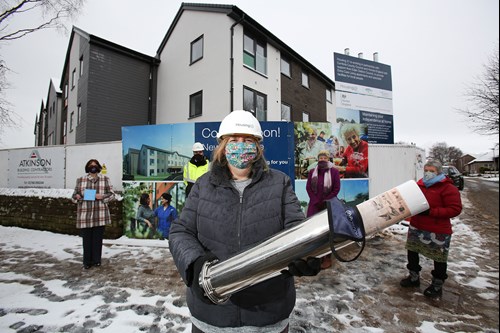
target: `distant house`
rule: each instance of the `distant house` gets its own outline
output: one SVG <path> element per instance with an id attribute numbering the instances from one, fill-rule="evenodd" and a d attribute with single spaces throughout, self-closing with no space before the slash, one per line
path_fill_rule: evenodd
<path id="1" fill-rule="evenodd" d="M 469 154 L 466 154 L 464 155 L 455 161 L 455 165 L 458 170 L 462 173 L 467 173 L 467 169 L 466 168 L 467 164 L 476 159 L 476 157 Z"/>
<path id="2" fill-rule="evenodd" d="M 476 158 L 468 163 L 465 167 L 465 174 L 480 174 L 486 171 L 498 171 L 498 152 L 492 151 L 476 156 Z"/>

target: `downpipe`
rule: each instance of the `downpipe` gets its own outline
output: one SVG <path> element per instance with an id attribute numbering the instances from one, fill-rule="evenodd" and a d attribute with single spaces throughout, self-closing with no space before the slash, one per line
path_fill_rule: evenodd
<path id="1" fill-rule="evenodd" d="M 210 300 L 216 304 L 224 303 L 233 294 L 246 288 L 279 275 L 282 271 L 287 269 L 289 263 L 299 258 L 320 257 L 332 252 L 330 245 L 330 226 L 328 212 L 325 210 L 307 219 L 295 226 L 279 233 L 251 248 L 221 262 L 215 261 L 209 261 L 205 262 L 199 277 L 199 283 Z M 429 208 L 428 203 L 415 181 L 410 180 L 369 200 L 356 205 L 367 237 L 373 235 L 390 226 L 404 219 L 422 212 Z M 336 251 L 355 243 L 352 241 L 345 241 L 334 246 Z"/>

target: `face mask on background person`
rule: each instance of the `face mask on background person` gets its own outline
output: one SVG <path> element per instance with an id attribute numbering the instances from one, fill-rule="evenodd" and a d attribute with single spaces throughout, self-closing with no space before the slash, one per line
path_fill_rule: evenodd
<path id="1" fill-rule="evenodd" d="M 100 168 L 99 167 L 95 165 L 91 165 L 91 166 L 85 168 L 87 169 L 85 169 L 87 173 L 95 174 L 99 172 L 100 172 Z"/>
<path id="2" fill-rule="evenodd" d="M 318 166 L 320 169 L 324 169 L 328 167 L 329 166 L 329 162 L 327 161 L 320 161 L 318 162 Z"/>
<path id="3" fill-rule="evenodd" d="M 425 172 L 424 173 L 423 180 L 426 181 L 428 181 L 436 177 L 437 175 L 436 173 L 428 171 L 427 171 Z"/>
<path id="4" fill-rule="evenodd" d="M 230 142 L 226 145 L 225 154 L 226 158 L 229 164 L 236 168 L 241 169 L 246 169 L 255 158 L 257 155 L 257 150 L 256 143 L 252 142 Z"/>
<path id="5" fill-rule="evenodd" d="M 205 156 L 199 154 L 195 154 L 192 159 L 192 163 L 197 166 L 205 165 L 206 163 Z"/>

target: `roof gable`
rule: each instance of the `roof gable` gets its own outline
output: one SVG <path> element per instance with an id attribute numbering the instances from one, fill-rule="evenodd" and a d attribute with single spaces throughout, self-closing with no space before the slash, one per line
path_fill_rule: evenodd
<path id="1" fill-rule="evenodd" d="M 319 70 L 268 30 L 236 6 L 232 5 L 211 4 L 189 3 L 182 3 L 174 19 L 162 41 L 157 51 L 156 58 L 159 58 L 165 46 L 173 32 L 183 13 L 188 10 L 194 11 L 211 12 L 216 12 L 225 14 L 235 21 L 235 25 L 240 24 L 244 27 L 252 30 L 258 32 L 261 36 L 265 38 L 267 43 L 268 43 L 282 52 L 284 51 L 286 55 L 299 63 L 308 71 L 315 74 L 334 88 L 335 84 L 333 80 Z"/>

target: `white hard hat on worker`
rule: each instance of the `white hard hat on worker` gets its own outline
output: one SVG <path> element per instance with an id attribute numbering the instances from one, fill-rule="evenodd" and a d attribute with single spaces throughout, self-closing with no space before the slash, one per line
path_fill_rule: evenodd
<path id="1" fill-rule="evenodd" d="M 241 110 L 235 110 L 225 117 L 221 122 L 217 136 L 217 140 L 220 141 L 223 136 L 233 135 L 238 134 L 249 135 L 253 136 L 259 140 L 257 141 L 261 141 L 263 137 L 261 127 L 259 122 L 252 113 L 247 111 Z"/>
<path id="2" fill-rule="evenodd" d="M 203 145 L 199 142 L 195 142 L 192 148 L 192 150 L 193 152 L 204 151 L 204 149 Z"/>

